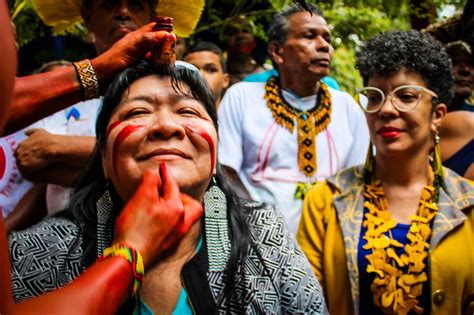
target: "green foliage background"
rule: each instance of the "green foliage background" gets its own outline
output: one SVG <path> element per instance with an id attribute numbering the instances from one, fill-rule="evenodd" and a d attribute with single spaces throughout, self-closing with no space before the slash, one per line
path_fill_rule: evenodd
<path id="1" fill-rule="evenodd" d="M 357 71 L 354 67 L 355 61 L 355 52 L 363 41 L 381 32 L 389 30 L 410 28 L 410 15 L 413 11 L 409 1 L 418 1 L 427 5 L 434 5 L 439 10 L 449 4 L 461 10 L 467 0 L 325 0 L 315 1 L 306 1 L 310 3 L 316 3 L 323 11 L 332 31 L 334 51 L 332 75 L 344 90 L 352 93 L 355 89 L 361 86 L 361 81 Z M 265 26 L 275 13 L 286 5 L 291 4 L 292 0 L 207 0 L 201 21 L 196 29 L 196 33 L 211 30 L 218 33 L 223 30 L 225 25 L 235 19 L 242 16 L 252 25 L 253 31 L 259 38 L 266 40 Z M 14 18 L 19 46 L 23 46 L 35 38 L 44 36 L 49 30 L 40 20 L 32 8 L 31 0 L 15 0 L 16 7 L 21 9 L 19 14 Z M 84 36 L 86 29 L 79 27 L 64 31 Z"/>
<path id="2" fill-rule="evenodd" d="M 323 11 L 324 15 L 330 26 L 332 32 L 335 51 L 332 62 L 331 76 L 335 78 L 343 90 L 352 93 L 358 88 L 362 86 L 362 81 L 355 66 L 355 53 L 364 41 L 383 31 L 399 29 L 405 30 L 411 28 L 409 15 L 414 13 L 409 0 L 323 0 L 321 1 L 305 1 L 309 3 L 316 3 Z M 243 16 L 253 27 L 253 33 L 266 41 L 265 28 L 265 22 L 269 22 L 276 11 L 294 2 L 289 0 L 250 1 L 246 0 L 209 0 L 201 21 L 197 28 L 197 32 L 209 30 L 223 30 L 225 25 L 237 17 Z M 466 0 L 412 0 L 420 2 L 424 5 L 433 5 L 439 10 L 448 5 L 454 6 L 457 10 L 461 10 L 465 4 Z"/>

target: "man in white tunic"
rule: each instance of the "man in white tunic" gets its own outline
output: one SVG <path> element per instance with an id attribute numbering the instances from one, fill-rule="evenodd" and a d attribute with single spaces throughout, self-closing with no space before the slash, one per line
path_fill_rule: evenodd
<path id="1" fill-rule="evenodd" d="M 272 77 L 266 82 L 241 82 L 231 87 L 224 96 L 219 112 L 219 161 L 227 170 L 230 177 L 234 177 L 237 190 L 239 183 L 250 198 L 274 204 L 282 212 L 291 230 L 296 233 L 301 211 L 301 204 L 305 191 L 314 183 L 334 174 L 344 168 L 363 163 L 368 149 L 369 139 L 365 118 L 362 111 L 349 94 L 330 88 L 320 80 L 329 74 L 332 51 L 330 30 L 320 11 L 311 5 L 312 14 L 297 7 L 293 6 L 285 9 L 275 17 L 268 31 L 270 56 L 279 73 L 279 77 Z"/>

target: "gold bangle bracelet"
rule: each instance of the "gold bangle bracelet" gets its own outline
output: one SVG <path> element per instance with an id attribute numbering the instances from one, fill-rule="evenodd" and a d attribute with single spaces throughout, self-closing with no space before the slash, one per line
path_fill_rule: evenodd
<path id="1" fill-rule="evenodd" d="M 99 97 L 99 82 L 97 77 L 96 72 L 90 60 L 86 59 L 81 61 L 72 63 L 75 68 L 78 78 L 82 88 L 83 94 L 83 101 L 87 100 L 94 99 Z"/>

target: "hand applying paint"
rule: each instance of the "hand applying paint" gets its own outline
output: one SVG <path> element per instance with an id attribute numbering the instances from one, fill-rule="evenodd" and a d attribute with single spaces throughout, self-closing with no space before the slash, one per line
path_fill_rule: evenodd
<path id="1" fill-rule="evenodd" d="M 136 192 L 126 205 L 117 220 L 115 230 L 115 242 L 122 242 L 130 245 L 142 253 L 145 269 L 161 257 L 179 241 L 186 234 L 189 229 L 203 214 L 203 209 L 200 203 L 179 191 L 178 184 L 172 176 L 166 163 L 161 163 L 159 173 L 154 170 L 148 170 L 144 172 L 143 177 Z"/>

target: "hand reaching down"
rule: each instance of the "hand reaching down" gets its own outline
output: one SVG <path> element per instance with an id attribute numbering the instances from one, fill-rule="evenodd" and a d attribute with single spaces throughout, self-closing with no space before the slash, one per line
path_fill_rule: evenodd
<path id="1" fill-rule="evenodd" d="M 133 247 L 142 254 L 144 263 L 145 269 L 161 257 L 178 243 L 193 225 L 203 214 L 203 208 L 200 203 L 187 195 L 180 193 L 178 185 L 170 173 L 166 163 L 161 163 L 159 173 L 154 170 L 148 170 L 144 172 L 140 185 L 134 195 L 125 206 L 116 222 L 114 242 L 123 242 Z"/>

